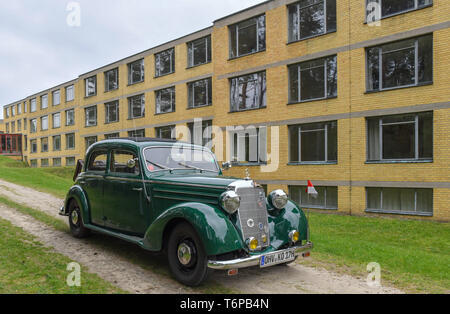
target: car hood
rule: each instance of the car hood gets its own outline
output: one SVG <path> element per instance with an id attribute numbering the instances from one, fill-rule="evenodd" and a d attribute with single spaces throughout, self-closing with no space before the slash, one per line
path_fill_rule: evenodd
<path id="1" fill-rule="evenodd" d="M 226 190 L 231 184 L 241 179 L 236 178 L 223 176 L 212 173 L 194 173 L 191 171 L 184 173 L 179 171 L 171 174 L 165 172 L 151 177 L 151 182 L 158 184 L 165 184 L 177 186 L 184 186 L 189 187 L 189 186 L 201 188 L 209 188 L 213 189 Z"/>

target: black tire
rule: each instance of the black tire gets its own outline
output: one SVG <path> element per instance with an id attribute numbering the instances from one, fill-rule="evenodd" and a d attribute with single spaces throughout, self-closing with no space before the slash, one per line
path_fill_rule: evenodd
<path id="1" fill-rule="evenodd" d="M 173 275 L 179 282 L 192 287 L 198 286 L 206 280 L 209 270 L 207 266 L 207 256 L 201 240 L 190 224 L 184 222 L 177 225 L 173 230 L 169 237 L 167 247 L 167 256 L 170 269 Z M 183 261 L 183 253 L 192 253 L 185 255 Z M 189 251 L 185 250 L 189 247 Z"/>
<path id="2" fill-rule="evenodd" d="M 90 230 L 86 228 L 85 227 L 83 223 L 80 208 L 76 200 L 72 200 L 70 203 L 69 208 L 69 223 L 71 232 L 74 237 L 80 239 L 88 237 L 90 234 Z"/>

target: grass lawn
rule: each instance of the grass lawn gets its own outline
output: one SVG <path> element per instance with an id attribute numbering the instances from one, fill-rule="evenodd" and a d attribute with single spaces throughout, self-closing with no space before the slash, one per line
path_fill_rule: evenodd
<path id="1" fill-rule="evenodd" d="M 310 213 L 311 234 L 315 247 L 310 261 L 306 260 L 301 262 L 306 264 L 319 265 L 341 272 L 351 273 L 363 278 L 367 277 L 366 266 L 373 261 L 381 265 L 382 284 L 388 284 L 412 292 L 435 293 L 450 293 L 450 224 L 446 223 L 386 218 L 376 218 Z M 72 184 L 73 169 L 65 168 L 43 168 L 36 169 L 24 168 L 22 164 L 0 156 L 0 178 L 15 183 L 48 192 L 62 198 Z"/>
<path id="2" fill-rule="evenodd" d="M 25 232 L 20 228 L 16 227 L 4 220 L 0 219 L 0 294 L 73 294 L 98 293 L 102 294 L 107 293 L 124 293 L 121 290 L 113 286 L 96 275 L 88 273 L 82 266 L 81 273 L 81 287 L 69 287 L 66 282 L 69 271 L 67 271 L 67 265 L 72 262 L 70 259 L 60 254 L 53 252 L 35 240 L 33 236 Z"/>

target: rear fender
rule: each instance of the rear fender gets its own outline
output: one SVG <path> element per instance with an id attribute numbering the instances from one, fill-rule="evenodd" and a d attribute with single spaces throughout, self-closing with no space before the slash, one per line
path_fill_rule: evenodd
<path id="1" fill-rule="evenodd" d="M 76 185 L 72 187 L 71 188 L 66 197 L 64 204 L 64 213 L 68 215 L 69 205 L 72 200 L 76 200 L 80 208 L 81 213 L 84 224 L 89 224 L 90 222 L 89 207 L 87 198 L 83 190 L 80 186 Z"/>
<path id="2" fill-rule="evenodd" d="M 155 220 L 146 232 L 143 243 L 143 247 L 152 251 L 161 251 L 163 247 L 164 235 L 166 229 L 173 220 L 183 220 L 189 222 L 194 228 L 203 242 L 204 247 L 208 256 L 217 255 L 239 250 L 243 248 L 244 244 L 238 232 L 224 212 L 214 206 L 191 202 L 180 204 L 167 210 Z"/>

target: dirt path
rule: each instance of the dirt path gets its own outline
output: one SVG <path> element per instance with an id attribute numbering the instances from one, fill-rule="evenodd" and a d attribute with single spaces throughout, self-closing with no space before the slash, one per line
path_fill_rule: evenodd
<path id="1" fill-rule="evenodd" d="M 98 240 L 102 240 L 100 235 L 84 240 L 75 239 L 67 233 L 55 230 L 32 218 L 0 204 L 0 217 L 9 221 L 37 237 L 39 241 L 85 266 L 93 273 L 110 282 L 124 290 L 134 293 L 193 293 L 197 291 L 181 285 L 166 275 L 145 269 L 130 261 L 130 249 L 132 257 L 141 264 L 152 263 L 151 259 L 159 258 L 134 246 L 115 239 L 105 238 L 108 243 L 107 247 L 100 245 Z M 359 279 L 346 275 L 338 274 L 322 269 L 317 269 L 297 264 L 286 266 L 278 266 L 265 269 L 252 268 L 240 270 L 239 275 L 234 277 L 229 277 L 223 272 L 214 272 L 209 279 L 235 291 L 246 293 L 260 293 L 264 294 L 283 293 L 348 293 L 352 294 L 373 293 L 403 293 L 399 290 L 385 287 L 370 287 L 365 283 L 365 278 Z M 16 202 L 39 210 L 59 219 L 68 220 L 58 215 L 58 210 L 63 201 L 51 195 L 0 180 L 0 195 L 8 198 Z M 122 249 L 127 248 L 126 252 Z"/>

